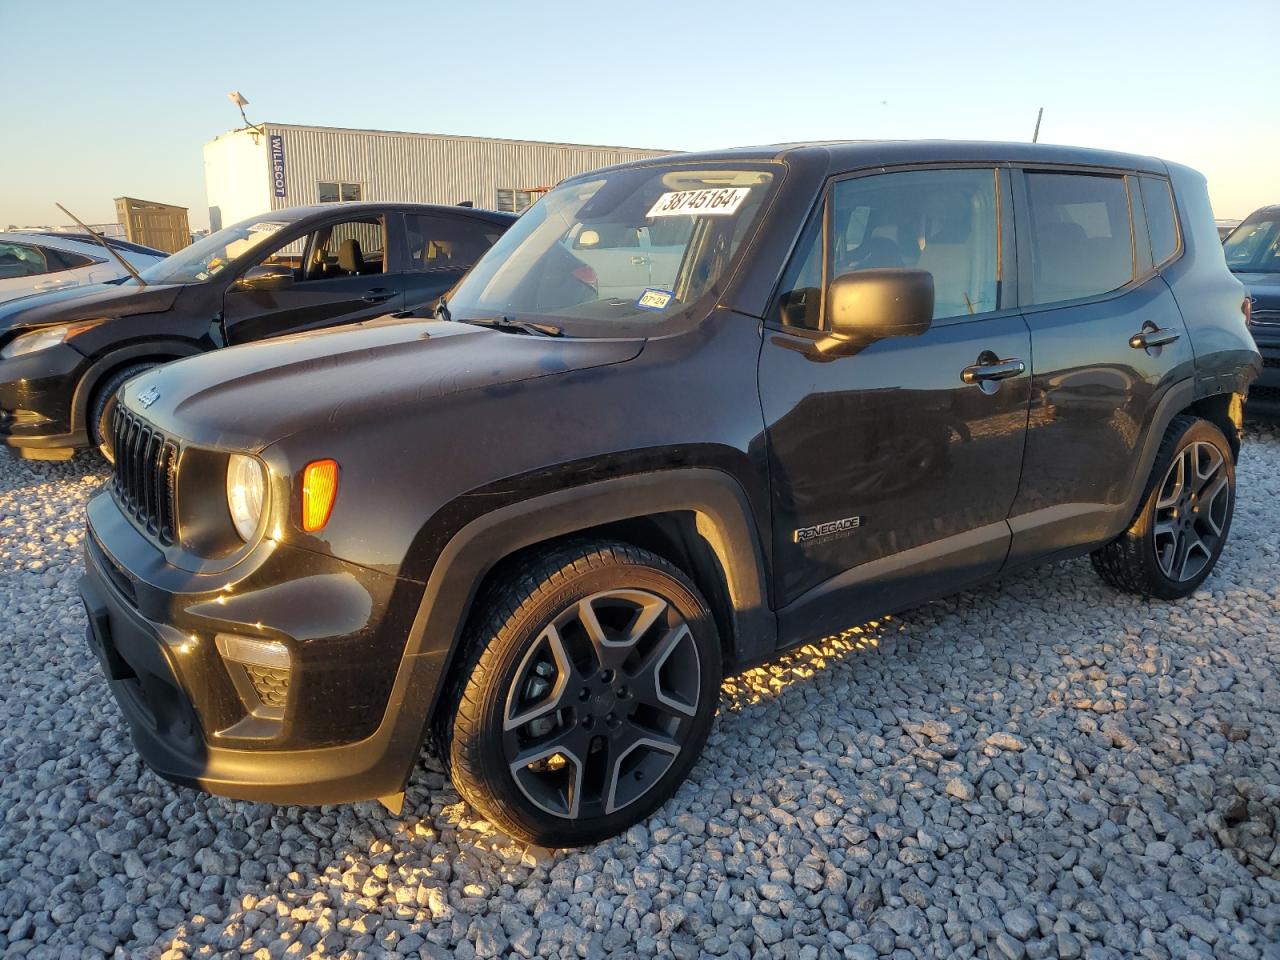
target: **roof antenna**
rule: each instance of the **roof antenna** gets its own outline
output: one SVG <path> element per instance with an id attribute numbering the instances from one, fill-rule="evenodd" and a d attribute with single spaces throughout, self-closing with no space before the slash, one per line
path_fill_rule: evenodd
<path id="1" fill-rule="evenodd" d="M 1040 107 L 1038 112 L 1033 135 L 1032 143 L 1037 143 L 1040 130 L 1042 115 L 1043 117 L 1044 108 Z"/>

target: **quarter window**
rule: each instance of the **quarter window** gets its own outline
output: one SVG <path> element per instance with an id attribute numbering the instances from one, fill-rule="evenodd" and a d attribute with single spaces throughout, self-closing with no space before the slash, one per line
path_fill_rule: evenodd
<path id="1" fill-rule="evenodd" d="M 812 223 L 783 281 L 780 311 L 783 324 L 820 330 L 822 285 L 843 274 L 875 268 L 912 268 L 928 271 L 933 277 L 935 293 L 934 320 L 993 312 L 998 308 L 1000 265 L 996 171 L 980 169 L 912 171 L 852 178 L 837 182 L 827 199 L 825 230 Z M 824 232 L 827 237 L 825 271 L 822 253 Z"/>
<path id="2" fill-rule="evenodd" d="M 332 202 L 349 202 L 362 200 L 362 185 L 358 183 L 340 182 L 318 182 L 318 200 L 323 203 Z"/>
<path id="3" fill-rule="evenodd" d="M 477 261 L 502 232 L 496 226 L 472 222 L 453 217 L 422 215 L 406 215 L 406 222 L 410 270 L 417 272 L 429 272 L 467 269 Z"/>
<path id="4" fill-rule="evenodd" d="M 1171 259 L 1178 251 L 1178 226 L 1169 183 L 1161 178 L 1144 176 L 1139 178 L 1142 199 L 1145 209 L 1154 263 L 1158 267 Z"/>
<path id="5" fill-rule="evenodd" d="M 1041 304 L 1100 295 L 1122 287 L 1134 278 L 1134 265 L 1128 198 L 1123 177 L 1079 174 L 1027 173 L 1026 178 L 1031 235 L 1032 303 Z"/>

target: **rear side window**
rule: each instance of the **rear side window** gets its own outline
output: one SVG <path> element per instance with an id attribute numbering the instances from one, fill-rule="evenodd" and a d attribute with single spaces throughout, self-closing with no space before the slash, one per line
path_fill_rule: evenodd
<path id="1" fill-rule="evenodd" d="M 1161 178 L 1140 176 L 1139 181 L 1150 236 L 1151 248 L 1155 265 L 1159 267 L 1174 257 L 1179 247 L 1178 224 L 1169 183 Z"/>
<path id="2" fill-rule="evenodd" d="M 1124 286 L 1133 279 L 1134 269 L 1128 198 L 1123 178 L 1116 176 L 1027 172 L 1025 176 L 1029 210 L 1032 271 L 1032 303 L 1041 304 L 1100 295 Z"/>
<path id="3" fill-rule="evenodd" d="M 914 268 L 928 271 L 933 276 L 935 295 L 934 320 L 987 313 L 998 309 L 999 253 L 997 173 L 990 169 L 912 171 L 864 176 L 838 181 L 828 196 L 825 275 L 823 270 L 821 230 L 812 224 L 783 279 L 779 318 L 786 325 L 818 329 L 821 325 L 822 284 L 844 274 L 874 268 Z"/>
<path id="4" fill-rule="evenodd" d="M 32 245 L 7 242 L 0 242 L 0 279 L 14 279 L 43 274 L 49 271 L 43 249 Z"/>
<path id="5" fill-rule="evenodd" d="M 407 231 L 409 268 L 413 272 L 430 272 L 467 269 L 483 255 L 502 232 L 500 228 L 492 224 L 476 222 L 457 217 L 410 214 L 405 217 Z"/>

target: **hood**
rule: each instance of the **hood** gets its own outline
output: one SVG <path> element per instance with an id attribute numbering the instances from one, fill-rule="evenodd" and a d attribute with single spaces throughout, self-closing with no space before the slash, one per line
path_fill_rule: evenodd
<path id="1" fill-rule="evenodd" d="M 133 282 L 123 284 L 105 283 L 81 287 L 72 287 L 30 295 L 0 304 L 0 331 L 98 318 L 161 312 L 171 308 L 183 285 L 151 285 L 141 288 Z"/>
<path id="2" fill-rule="evenodd" d="M 584 340 L 528 336 L 446 321 L 384 319 L 330 331 L 303 334 L 214 351 L 173 363 L 134 379 L 125 387 L 125 404 L 163 432 L 201 445 L 255 451 L 301 430 L 357 422 L 406 406 L 418 406 L 461 393 L 625 361 L 639 355 L 644 340 Z"/>

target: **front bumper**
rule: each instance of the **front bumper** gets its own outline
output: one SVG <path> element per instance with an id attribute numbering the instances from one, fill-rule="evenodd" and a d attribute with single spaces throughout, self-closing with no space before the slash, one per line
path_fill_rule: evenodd
<path id="1" fill-rule="evenodd" d="M 1247 405 L 1248 411 L 1252 414 L 1268 416 L 1280 416 L 1280 324 L 1256 324 L 1250 329 L 1263 359 L 1263 368 L 1260 375 L 1250 388 Z"/>
<path id="2" fill-rule="evenodd" d="M 403 653 L 423 585 L 366 570 L 329 557 L 268 542 L 226 573 L 196 575 L 174 568 L 103 493 L 91 501 L 82 596 L 89 619 L 88 640 L 129 723 L 138 752 L 165 779 L 229 797 L 284 803 L 341 803 L 387 796 L 402 791 L 420 751 L 427 713 L 439 674 L 438 665 Z M 237 662 L 225 659 L 215 638 L 220 634 L 274 641 L 289 648 L 290 661 L 282 707 L 263 711 Z"/>
<path id="3" fill-rule="evenodd" d="M 0 361 L 0 439 L 21 455 L 40 457 L 43 451 L 66 451 L 87 445 L 88 439 L 84 424 L 76 425 L 74 415 L 76 390 L 91 363 L 87 358 L 67 344 L 60 344 L 44 350 Z"/>

